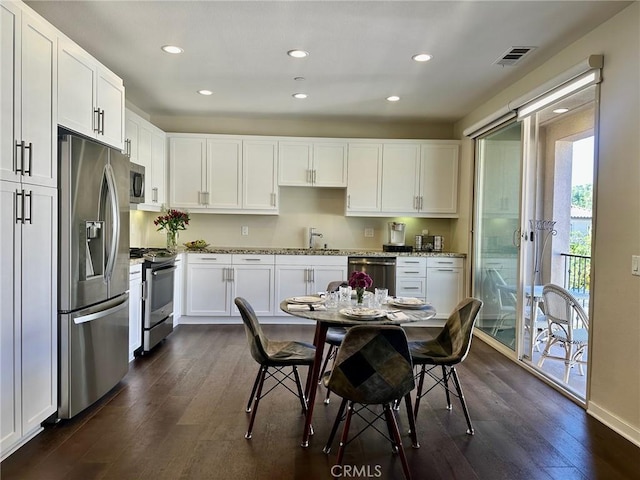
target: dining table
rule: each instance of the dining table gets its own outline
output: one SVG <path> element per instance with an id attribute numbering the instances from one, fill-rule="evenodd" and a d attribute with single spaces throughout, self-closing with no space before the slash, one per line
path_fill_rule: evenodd
<path id="1" fill-rule="evenodd" d="M 313 364 L 308 375 L 305 390 L 308 405 L 301 446 L 307 448 L 309 444 L 314 407 L 328 327 L 350 327 L 360 325 L 400 325 L 432 319 L 437 314 L 435 309 L 430 303 L 418 304 L 408 304 L 404 307 L 400 306 L 392 300 L 375 307 L 378 315 L 374 318 L 361 318 L 357 315 L 352 315 L 357 308 L 352 304 L 341 303 L 337 307 L 327 308 L 322 302 L 321 298 L 317 304 L 303 304 L 292 302 L 290 298 L 281 301 L 280 308 L 283 312 L 298 317 L 314 321 L 316 325 L 313 343 L 316 349 Z"/>

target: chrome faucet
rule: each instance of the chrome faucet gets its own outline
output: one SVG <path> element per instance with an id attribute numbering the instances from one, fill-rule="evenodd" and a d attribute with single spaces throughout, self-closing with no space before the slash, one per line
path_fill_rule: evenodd
<path id="1" fill-rule="evenodd" d="M 315 227 L 310 227 L 309 232 L 309 249 L 313 249 L 313 238 L 316 236 L 322 238 L 323 238 L 323 234 L 321 233 L 317 233 Z"/>

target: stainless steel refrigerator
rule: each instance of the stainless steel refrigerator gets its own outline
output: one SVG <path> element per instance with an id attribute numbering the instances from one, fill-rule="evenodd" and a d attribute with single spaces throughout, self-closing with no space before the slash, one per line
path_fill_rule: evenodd
<path id="1" fill-rule="evenodd" d="M 59 135 L 59 296 L 59 393 L 58 418 L 71 418 L 95 402 L 116 385 L 128 371 L 129 303 L 129 160 L 119 151 L 60 129 Z"/>

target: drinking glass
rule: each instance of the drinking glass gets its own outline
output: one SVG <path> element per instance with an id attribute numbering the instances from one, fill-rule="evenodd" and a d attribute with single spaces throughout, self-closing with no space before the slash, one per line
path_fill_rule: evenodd
<path id="1" fill-rule="evenodd" d="M 375 305 L 378 307 L 386 303 L 387 301 L 388 293 L 388 289 L 386 288 L 375 288 Z"/>
<path id="2" fill-rule="evenodd" d="M 351 301 L 351 296 L 352 288 L 349 286 L 340 286 L 339 289 L 339 302 L 342 304 L 350 303 Z"/>
<path id="3" fill-rule="evenodd" d="M 333 292 L 326 292 L 325 297 L 325 305 L 327 309 L 333 309 L 337 308 L 339 301 L 339 293 L 335 291 L 331 291 Z"/>

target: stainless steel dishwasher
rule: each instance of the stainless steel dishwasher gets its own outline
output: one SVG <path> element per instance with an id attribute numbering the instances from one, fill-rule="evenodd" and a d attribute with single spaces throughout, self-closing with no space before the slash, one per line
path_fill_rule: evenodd
<path id="1" fill-rule="evenodd" d="M 372 290 L 377 287 L 380 288 L 387 288 L 390 296 L 395 296 L 395 277 L 396 257 L 348 257 L 348 271 L 349 277 L 353 271 L 362 271 L 368 274 L 373 280 Z"/>

